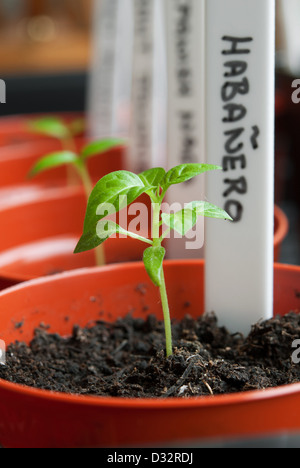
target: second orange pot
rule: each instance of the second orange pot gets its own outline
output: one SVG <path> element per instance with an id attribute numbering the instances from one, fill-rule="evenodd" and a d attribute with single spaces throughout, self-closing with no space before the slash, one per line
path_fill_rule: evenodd
<path id="1" fill-rule="evenodd" d="M 0 225 L 4 227 L 0 231 L 0 290 L 20 282 L 65 271 L 88 266 L 94 266 L 95 262 L 94 252 L 88 252 L 78 255 L 73 254 L 74 249 L 81 235 L 86 206 L 86 201 L 81 188 L 70 188 L 52 189 L 52 191 L 43 190 L 39 191 L 39 201 L 34 200 L 23 205 L 16 205 L 0 210 Z M 127 261 L 141 260 L 146 246 L 137 240 L 129 239 L 110 239 L 105 245 L 108 263 Z M 288 220 L 280 208 L 276 206 L 275 211 L 274 253 L 275 261 L 279 261 L 281 245 L 288 231 Z M 146 196 L 140 200 L 147 204 Z M 147 210 L 150 214 L 150 205 Z M 149 217 L 148 228 L 151 220 Z"/>
<path id="2" fill-rule="evenodd" d="M 87 202 L 82 187 L 57 189 L 50 192 L 41 191 L 41 200 L 0 210 L 0 289 L 25 281 L 39 277 L 46 276 L 65 271 L 84 267 L 95 266 L 95 252 L 91 251 L 77 255 L 73 253 L 82 231 Z M 143 243 L 130 238 L 111 238 L 104 245 L 107 263 L 141 260 L 145 247 Z"/>

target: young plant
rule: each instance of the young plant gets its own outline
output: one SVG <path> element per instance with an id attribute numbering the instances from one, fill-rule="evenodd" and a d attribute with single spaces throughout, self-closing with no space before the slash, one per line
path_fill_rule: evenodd
<path id="1" fill-rule="evenodd" d="M 27 126 L 31 132 L 56 139 L 60 141 L 62 148 L 62 150 L 76 152 L 76 147 L 75 138 L 83 133 L 85 129 L 85 124 L 84 119 L 79 117 L 67 122 L 60 118 L 59 117 L 50 115 L 51 116 L 44 116 L 40 118 L 29 120 Z M 68 184 L 71 185 L 78 182 L 78 175 L 74 168 L 68 165 L 67 172 L 67 176 Z"/>
<path id="2" fill-rule="evenodd" d="M 85 220 L 83 234 L 76 247 L 75 253 L 83 252 L 97 247 L 113 235 L 119 233 L 139 240 L 151 246 L 145 250 L 143 260 L 147 272 L 152 282 L 159 288 L 164 318 L 166 343 L 166 357 L 172 356 L 172 342 L 171 321 L 163 266 L 166 250 L 162 245 L 163 241 L 173 229 L 184 237 L 196 224 L 199 216 L 229 220 L 233 220 L 224 210 L 204 201 L 194 201 L 186 205 L 184 209 L 172 214 L 165 214 L 161 212 L 162 204 L 168 190 L 173 185 L 184 183 L 205 172 L 221 169 L 221 167 L 203 164 L 184 164 L 176 167 L 167 172 L 162 168 L 156 168 L 148 170 L 138 175 L 125 171 L 114 172 L 102 178 L 94 188 L 89 199 Z M 124 199 L 127 206 L 133 202 L 144 192 L 150 197 L 153 212 L 152 223 L 152 239 L 148 239 L 131 232 L 127 231 L 112 221 L 105 219 L 109 206 L 113 206 L 116 214 L 124 205 Z M 161 235 L 161 228 L 164 224 L 166 229 Z"/>
<path id="3" fill-rule="evenodd" d="M 89 199 L 93 189 L 93 184 L 86 164 L 88 159 L 96 155 L 99 155 L 122 144 L 121 140 L 113 138 L 108 138 L 100 141 L 96 141 L 88 144 L 78 153 L 74 141 L 71 145 L 72 137 L 72 132 L 68 126 L 58 119 L 48 117 L 32 122 L 32 127 L 39 130 L 45 134 L 61 138 L 64 143 L 66 149 L 56 152 L 46 155 L 39 160 L 36 163 L 29 173 L 29 177 L 33 177 L 44 171 L 63 166 L 71 167 L 78 175 L 83 185 L 87 200 Z M 105 255 L 103 247 L 100 245 L 95 251 L 97 265 L 101 266 L 105 264 Z M 76 128 L 75 121 L 72 128 Z M 79 130 L 80 126 L 78 121 L 77 127 Z M 68 144 L 71 149 L 67 149 Z"/>
<path id="4" fill-rule="evenodd" d="M 45 116 L 40 118 L 29 120 L 27 126 L 31 132 L 50 137 L 57 139 L 62 143 L 62 149 L 72 151 L 76 150 L 76 146 L 74 140 L 75 137 L 83 133 L 85 128 L 85 124 L 84 119 L 79 117 L 74 119 L 68 123 L 64 122 L 61 118 L 54 116 Z"/>

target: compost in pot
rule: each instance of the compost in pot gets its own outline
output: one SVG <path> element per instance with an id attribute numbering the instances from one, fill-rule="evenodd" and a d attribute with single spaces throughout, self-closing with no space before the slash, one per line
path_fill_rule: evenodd
<path id="1" fill-rule="evenodd" d="M 232 335 L 224 328 L 218 326 L 216 317 L 211 313 L 195 319 L 188 315 L 182 320 L 173 323 L 174 354 L 166 360 L 164 350 L 164 324 L 151 315 L 144 319 L 128 316 L 111 323 L 99 320 L 94 326 L 83 328 L 74 325 L 73 335 L 67 338 L 48 333 L 44 326 L 36 330 L 34 338 L 29 345 L 19 342 L 8 346 L 6 367 L 0 366 L 0 377 L 6 380 L 36 388 L 60 392 L 84 395 L 113 396 L 131 398 L 156 398 L 179 397 L 183 398 L 258 390 L 299 382 L 300 378 L 300 366 L 293 362 L 291 345 L 300 335 L 300 315 L 291 312 L 285 316 L 256 324 L 247 338 L 239 334 Z M 22 323 L 16 325 L 22 329 Z"/>

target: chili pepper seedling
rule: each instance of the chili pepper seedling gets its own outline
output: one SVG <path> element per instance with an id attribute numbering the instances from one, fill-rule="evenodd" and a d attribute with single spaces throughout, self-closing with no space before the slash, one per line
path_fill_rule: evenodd
<path id="1" fill-rule="evenodd" d="M 205 172 L 222 169 L 218 166 L 202 164 L 185 164 L 176 167 L 167 172 L 162 168 L 154 168 L 137 175 L 127 171 L 118 171 L 107 175 L 98 182 L 90 195 L 86 213 L 83 234 L 78 243 L 74 253 L 83 252 L 97 247 L 105 242 L 108 238 L 117 233 L 131 237 L 150 245 L 145 251 L 143 259 L 146 270 L 152 282 L 159 288 L 164 318 L 167 358 L 173 354 L 172 344 L 171 320 L 163 266 L 166 251 L 162 244 L 172 229 L 184 237 L 196 224 L 199 216 L 228 220 L 233 220 L 223 209 L 204 201 L 194 201 L 188 204 L 181 210 L 172 214 L 165 214 L 161 212 L 162 204 L 168 190 L 173 185 L 184 183 Z M 153 214 L 152 221 L 152 239 L 148 239 L 131 232 L 127 231 L 112 221 L 105 218 L 111 205 L 117 214 L 124 205 L 124 198 L 128 206 L 144 193 L 148 194 L 151 200 Z M 161 235 L 162 225 L 167 228 Z"/>
<path id="2" fill-rule="evenodd" d="M 109 150 L 124 144 L 121 140 L 114 138 L 109 138 L 99 141 L 95 141 L 88 144 L 78 153 L 72 136 L 81 129 L 80 121 L 75 121 L 70 125 L 65 124 L 58 118 L 47 117 L 31 122 L 31 128 L 46 135 L 55 137 L 61 140 L 65 149 L 44 156 L 36 163 L 29 173 L 29 177 L 33 177 L 42 172 L 48 170 L 62 166 L 72 167 L 79 176 L 84 188 L 87 200 L 89 199 L 93 189 L 93 184 L 86 164 L 88 159 L 96 155 L 99 155 Z M 105 264 L 105 255 L 103 247 L 100 245 L 95 251 L 97 265 L 101 266 Z"/>

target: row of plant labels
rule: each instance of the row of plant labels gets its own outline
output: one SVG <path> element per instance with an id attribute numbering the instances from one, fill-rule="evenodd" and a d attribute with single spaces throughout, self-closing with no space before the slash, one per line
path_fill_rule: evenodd
<path id="1" fill-rule="evenodd" d="M 182 239 L 169 240 L 168 252 L 171 258 L 203 257 L 203 242 L 206 262 L 206 297 L 208 309 L 221 311 L 221 320 L 242 331 L 252 322 L 272 315 L 273 301 L 274 141 L 275 0 L 103 0 L 95 3 L 94 52 L 90 84 L 89 115 L 91 137 L 117 136 L 128 139 L 127 165 L 129 170 L 136 172 L 159 166 L 169 168 L 184 163 L 205 163 L 223 166 L 223 173 L 198 179 L 172 189 L 168 201 L 186 203 L 196 199 L 208 201 L 224 208 L 235 221 L 218 224 L 200 221 L 194 233 L 200 241 L 190 249 Z"/>

